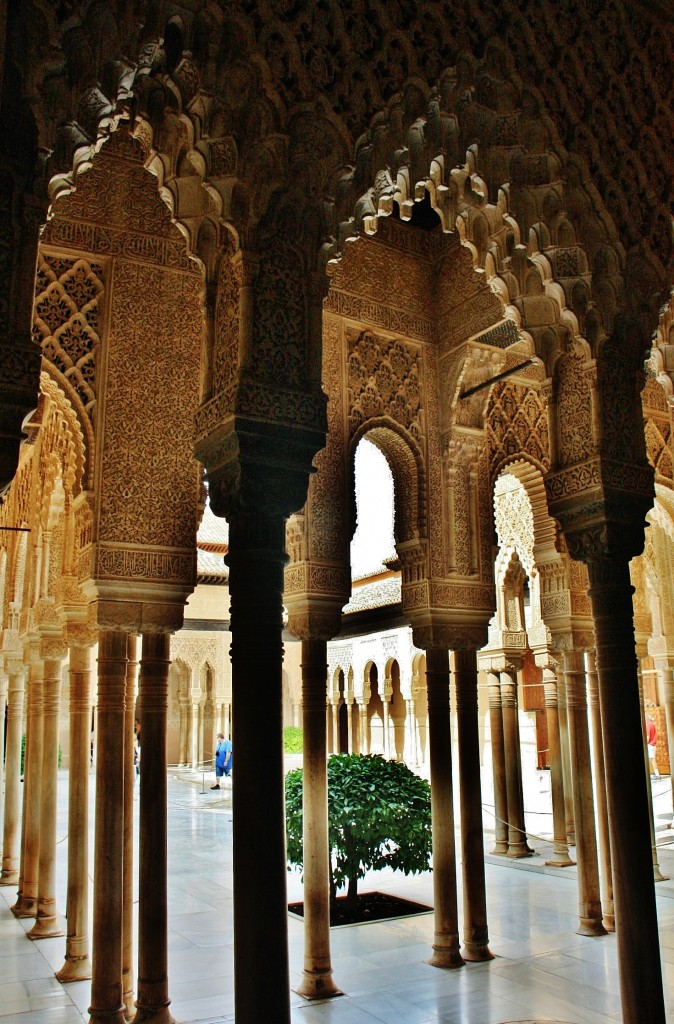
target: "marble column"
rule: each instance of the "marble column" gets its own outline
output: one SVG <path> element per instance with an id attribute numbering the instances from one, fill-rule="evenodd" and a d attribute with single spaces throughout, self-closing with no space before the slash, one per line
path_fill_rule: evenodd
<path id="1" fill-rule="evenodd" d="M 674 808 L 674 662 L 670 654 L 661 673 L 663 684 L 665 704 L 666 722 L 670 767 L 670 784 L 673 810 Z M 668 641 L 668 649 L 672 648 L 672 641 Z"/>
<path id="2" fill-rule="evenodd" d="M 463 944 L 461 952 L 465 961 L 484 961 L 494 958 L 489 948 L 484 861 L 484 847 L 478 717 L 477 660 L 475 650 L 458 650 L 453 653 L 458 733 L 462 859 L 463 885 Z"/>
<path id="3" fill-rule="evenodd" d="M 56 877 L 57 809 L 59 726 L 59 717 L 63 660 L 68 651 L 62 638 L 56 639 L 41 640 L 40 649 L 44 667 L 43 682 L 43 739 L 40 802 L 40 831 L 38 897 L 36 920 L 35 925 L 26 933 L 30 939 L 39 939 L 64 935 L 64 921 L 57 908 L 55 891 Z"/>
<path id="4" fill-rule="evenodd" d="M 586 653 L 587 685 L 588 703 L 595 770 L 596 809 L 599 838 L 600 878 L 602 898 L 602 920 L 607 932 L 615 932 L 615 920 L 609 827 L 602 730 L 595 656 L 594 651 Z"/>
<path id="5" fill-rule="evenodd" d="M 433 953 L 429 961 L 430 965 L 446 968 L 461 967 L 464 963 L 459 948 L 459 938 L 451 745 L 450 706 L 450 681 L 448 653 L 446 649 L 430 649 L 426 652 L 432 817 L 434 917 Z"/>
<path id="6" fill-rule="evenodd" d="M 332 724 L 333 746 L 333 753 L 340 753 L 340 738 L 339 717 L 340 703 L 331 704 Z"/>
<path id="7" fill-rule="evenodd" d="M 140 786 L 138 946 L 138 976 L 135 1024 L 150 1020 L 156 1024 L 174 1024 L 169 1010 L 168 977 L 167 856 L 167 757 L 168 675 L 170 663 L 170 635 L 166 633 L 147 634 L 143 635 L 139 679 L 139 713 L 142 742 Z"/>
<path id="8" fill-rule="evenodd" d="M 578 934 L 593 936 L 606 934 L 602 919 L 594 810 L 585 683 L 584 656 L 582 652 L 566 651 L 563 656 L 564 661 L 570 752 L 573 768 L 573 786 L 579 908 L 579 921 Z"/>
<path id="9" fill-rule="evenodd" d="M 199 755 L 199 704 L 193 702 L 191 706 L 191 724 L 190 759 L 191 766 L 194 770 L 198 767 Z"/>
<path id="10" fill-rule="evenodd" d="M 566 687 L 562 671 L 558 675 L 558 715 L 560 731 L 560 741 L 564 794 L 567 844 L 572 846 L 576 845 L 573 797 L 573 766 L 571 762 L 569 738 Z"/>
<path id="11" fill-rule="evenodd" d="M 385 758 L 389 758 L 391 753 L 390 730 L 390 715 L 389 700 L 385 694 L 382 698 L 382 703 L 383 747 L 383 754 Z"/>
<path id="12" fill-rule="evenodd" d="M 330 898 L 327 773 L 326 768 L 326 718 L 324 713 L 327 684 L 327 641 L 318 639 L 303 639 L 302 644 L 303 775 L 303 836 L 304 962 L 302 979 L 296 991 L 308 999 L 320 999 L 341 994 L 332 977 L 330 942 Z"/>
<path id="13" fill-rule="evenodd" d="M 138 662 L 138 637 L 131 633 L 127 639 L 126 699 L 124 734 L 124 764 L 123 805 L 124 823 L 123 846 L 123 893 L 122 916 L 122 995 L 127 1019 L 131 1020 L 135 1014 L 134 927 L 134 798 L 136 794 L 136 767 L 134 763 L 134 752 Z"/>
<path id="14" fill-rule="evenodd" d="M 98 669 L 98 704 L 96 742 L 96 797 L 95 820 L 91 1003 L 89 1010 L 90 1024 L 125 1024 L 125 1007 L 122 995 L 122 918 L 123 894 L 125 707 L 127 660 L 127 634 L 120 630 L 102 630 L 99 634 Z"/>
<path id="15" fill-rule="evenodd" d="M 617 942 L 623 1024 L 666 1024 L 650 839 L 632 603 L 633 588 L 630 581 L 628 557 L 618 550 L 615 554 L 595 554 L 588 559 L 588 566 L 596 645 L 596 661 L 602 722 L 613 871 Z"/>
<path id="16" fill-rule="evenodd" d="M 282 692 L 283 569 L 285 561 L 285 518 L 252 505 L 229 515 L 230 545 L 227 559 L 230 569 L 233 738 L 236 761 L 236 784 L 233 788 L 234 931 L 235 1016 L 238 1024 L 257 1024 L 267 1020 L 279 1024 L 290 1024 L 286 878 Z"/>
<path id="17" fill-rule="evenodd" d="M 2 658 L 0 658 L 0 724 L 2 727 L 0 730 L 0 821 L 4 821 L 5 766 L 5 727 L 8 699 L 8 689 L 9 681 Z"/>
<path id="18" fill-rule="evenodd" d="M 353 718 L 354 710 L 356 706 L 354 701 L 352 699 L 347 702 L 347 725 L 348 735 L 347 739 L 348 745 L 348 753 L 355 753 L 354 744 L 354 725 Z"/>
<path id="19" fill-rule="evenodd" d="M 89 925 L 88 920 L 89 898 L 88 885 L 89 851 L 88 805 L 89 795 L 91 677 L 91 648 L 71 639 L 73 628 L 71 626 L 69 640 L 69 691 L 70 737 L 68 827 L 68 879 L 66 913 L 67 921 L 65 963 L 56 976 L 62 982 L 78 981 L 91 978 L 91 963 L 89 953 Z"/>
<path id="20" fill-rule="evenodd" d="M 558 707 L 558 697 L 557 676 L 554 669 L 549 666 L 543 668 L 543 681 L 550 762 L 551 793 L 553 817 L 553 857 L 545 863 L 550 866 L 563 867 L 573 865 L 574 861 L 570 857 L 566 837 L 566 827 L 563 770 L 562 764 Z"/>
<path id="21" fill-rule="evenodd" d="M 668 880 L 668 876 L 664 876 L 660 869 L 657 852 L 650 771 L 650 764 L 646 736 L 646 716 L 644 704 L 643 681 L 641 666 L 641 660 L 637 651 L 638 677 L 644 759 L 646 778 L 646 791 L 648 810 L 654 881 L 658 882 Z"/>
<path id="22" fill-rule="evenodd" d="M 2 871 L 0 885 L 15 885 L 19 876 L 21 783 L 20 766 L 24 703 L 25 667 L 21 659 L 14 657 L 6 661 L 8 676 L 8 693 L 7 726 L 5 758 L 5 790 Z"/>
<path id="23" fill-rule="evenodd" d="M 505 752 L 500 679 L 498 672 L 490 671 L 488 675 L 488 688 L 494 800 L 495 834 L 495 844 L 491 854 L 508 855 L 508 817 Z"/>
<path id="24" fill-rule="evenodd" d="M 360 752 L 366 754 L 370 754 L 370 733 L 368 725 L 367 708 L 367 704 L 364 702 L 359 705 L 360 717 Z"/>
<path id="25" fill-rule="evenodd" d="M 37 911 L 39 867 L 40 823 L 40 796 L 42 769 L 43 729 L 42 703 L 44 666 L 39 654 L 39 645 L 36 640 L 26 645 L 24 659 L 28 661 L 26 735 L 24 754 L 23 810 L 22 823 L 20 872 L 17 899 L 11 909 L 15 916 L 22 918 L 36 917 Z"/>
<path id="26" fill-rule="evenodd" d="M 513 668 L 508 668 L 501 671 L 500 680 L 503 721 L 508 820 L 508 856 L 515 858 L 529 857 L 533 851 L 528 847 L 525 827 L 523 793 L 521 771 L 519 721 L 517 685 L 517 671 Z"/>

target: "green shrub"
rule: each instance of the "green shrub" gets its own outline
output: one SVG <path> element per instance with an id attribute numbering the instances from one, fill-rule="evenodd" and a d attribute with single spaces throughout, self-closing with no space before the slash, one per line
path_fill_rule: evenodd
<path id="1" fill-rule="evenodd" d="M 301 728 L 294 726 L 288 726 L 284 728 L 284 752 L 287 754 L 301 753 L 303 749 L 303 734 Z"/>
<path id="2" fill-rule="evenodd" d="M 429 870 L 432 845 L 430 785 L 400 762 L 386 760 L 378 755 L 338 754 L 330 757 L 327 765 L 331 895 L 334 900 L 339 889 L 347 885 L 347 903 L 356 903 L 358 882 L 368 870 L 379 870 L 386 867 L 408 874 Z M 302 867 L 303 863 L 302 806 L 302 769 L 288 772 L 286 780 L 287 857 L 290 865 Z"/>

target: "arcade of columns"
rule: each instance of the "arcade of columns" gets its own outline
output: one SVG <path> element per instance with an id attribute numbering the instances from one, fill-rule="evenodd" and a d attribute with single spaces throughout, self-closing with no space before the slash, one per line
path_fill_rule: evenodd
<path id="1" fill-rule="evenodd" d="M 646 4 L 637 19 L 617 0 L 570 4 L 563 20 L 553 4 L 370 4 L 366 14 L 348 5 L 146 4 L 32 1 L 3 11 L 0 267 L 1 408 L 3 648 L 8 704 L 3 880 L 18 887 L 15 914 L 34 918 L 33 939 L 64 928 L 54 895 L 57 735 L 61 668 L 68 657 L 70 730 L 69 881 L 64 978 L 92 975 L 90 1021 L 170 1021 L 166 913 L 166 749 L 170 646 L 194 583 L 202 463 L 214 512 L 228 518 L 233 730 L 237 753 L 234 823 L 235 995 L 237 1024 L 289 1023 L 282 749 L 282 601 L 302 649 L 302 713 L 305 742 L 305 995 L 334 993 L 327 923 L 326 652 L 350 592 L 348 540 L 353 529 L 352 451 L 365 435 L 387 456 L 394 478 L 402 608 L 425 663 L 428 762 L 433 796 L 435 931 L 431 961 L 441 968 L 490 958 L 484 881 L 477 704 L 478 657 L 488 676 L 497 813 L 510 827 L 496 840 L 509 856 L 525 855 L 517 731 L 517 673 L 527 645 L 542 676 L 552 768 L 557 864 L 569 859 L 565 841 L 574 830 L 579 864 L 579 927 L 594 935 L 616 920 L 624 1024 L 665 1022 L 637 652 L 663 672 L 668 726 L 672 729 L 671 461 L 672 309 L 660 312 L 671 282 L 668 198 L 671 32 L 659 3 Z M 86 790 L 93 643 L 98 644 L 96 805 L 92 943 L 86 935 Z M 131 948 L 131 743 L 136 687 L 142 737 L 138 972 Z M 464 907 L 457 907 L 450 721 L 450 653 L 456 706 Z M 593 836 L 589 781 L 590 732 L 602 771 L 599 845 Z M 16 781 L 24 701 L 26 721 L 26 772 L 21 817 Z M 523 614 L 524 579 L 535 615 L 528 630 Z M 264 986 L 251 967 L 269 947 Z M 500 548 L 494 577 L 492 495 Z M 605 870 L 601 908 L 597 859 Z"/>

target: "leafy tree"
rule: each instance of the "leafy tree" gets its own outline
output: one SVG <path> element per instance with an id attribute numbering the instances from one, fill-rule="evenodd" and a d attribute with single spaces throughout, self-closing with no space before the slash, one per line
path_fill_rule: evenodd
<path id="1" fill-rule="evenodd" d="M 330 757 L 327 765 L 331 893 L 332 901 L 340 889 L 347 885 L 347 904 L 354 905 L 357 900 L 357 882 L 368 871 L 388 867 L 409 874 L 428 870 L 432 848 L 430 785 L 400 762 L 386 760 L 378 755 L 338 754 Z M 302 769 L 288 772 L 286 779 L 287 856 L 289 864 L 301 867 L 303 863 L 302 820 Z"/>

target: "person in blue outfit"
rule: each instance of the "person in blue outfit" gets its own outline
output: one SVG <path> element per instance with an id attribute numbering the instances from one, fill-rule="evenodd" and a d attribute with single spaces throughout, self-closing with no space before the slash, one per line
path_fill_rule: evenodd
<path id="1" fill-rule="evenodd" d="M 212 790 L 220 789 L 220 779 L 224 777 L 229 777 L 232 769 L 232 744 L 230 740 L 224 738 L 224 734 L 220 733 L 217 736 L 217 743 L 215 755 L 215 765 L 216 781 L 215 785 L 211 786 Z"/>

